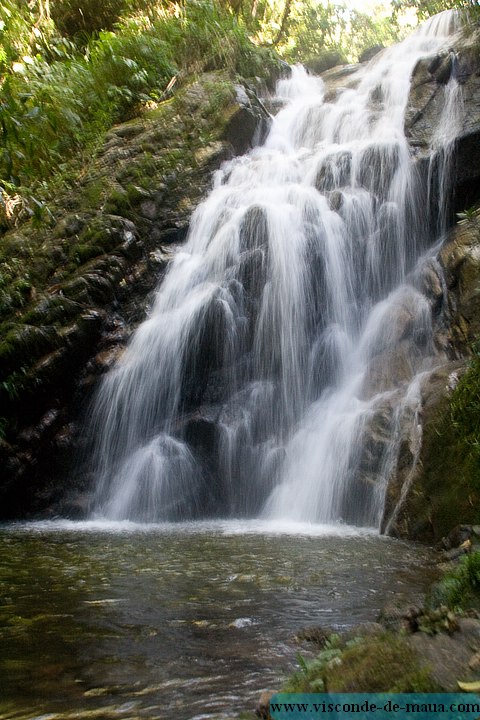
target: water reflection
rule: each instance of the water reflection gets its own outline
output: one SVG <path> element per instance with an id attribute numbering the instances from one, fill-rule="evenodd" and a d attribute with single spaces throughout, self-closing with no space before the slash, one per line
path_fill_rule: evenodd
<path id="1" fill-rule="evenodd" d="M 0 529 L 0 698 L 0 718 L 29 718 L 47 715 L 51 718 L 160 718 L 229 717 L 253 706 L 261 688 L 278 686 L 282 674 L 292 669 L 298 649 L 291 638 L 304 625 L 329 625 L 340 628 L 371 619 L 394 592 L 409 596 L 420 591 L 428 578 L 421 565 L 428 560 L 428 551 L 381 537 L 367 531 L 355 533 L 347 528 L 329 529 L 297 527 L 296 534 L 281 534 L 269 525 L 230 522 L 226 523 L 139 527 L 67 523 L 7 526 Z"/>

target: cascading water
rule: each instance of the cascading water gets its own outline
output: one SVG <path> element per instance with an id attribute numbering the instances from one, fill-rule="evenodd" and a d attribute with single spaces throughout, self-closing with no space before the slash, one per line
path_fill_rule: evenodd
<path id="1" fill-rule="evenodd" d="M 384 406 L 392 410 L 383 423 L 383 434 L 394 436 L 395 424 L 413 392 L 408 388 L 433 357 L 430 305 L 414 281 L 434 239 L 425 208 L 418 205 L 418 180 L 404 132 L 404 117 L 412 70 L 419 59 L 444 48 L 456 24 L 455 14 L 443 12 L 399 45 L 385 51 L 355 75 L 355 86 L 340 92 L 334 102 L 324 98 L 324 83 L 298 67 L 278 87 L 278 97 L 285 105 L 275 118 L 265 145 L 223 166 L 212 193 L 194 214 L 187 244 L 177 253 L 159 289 L 149 317 L 137 330 L 122 359 L 104 380 L 95 407 L 97 489 L 94 512 L 110 518 L 149 521 L 209 516 L 259 516 L 328 523 L 341 521 L 378 527 L 395 441 L 372 452 L 367 430 Z M 409 373 L 395 373 L 395 357 L 399 352 Z M 449 117 L 435 137 L 444 146 Z M 448 94 L 445 114 L 457 106 Z M 437 195 L 447 192 L 442 172 Z M 387 365 L 391 371 L 387 380 L 381 368 Z"/>

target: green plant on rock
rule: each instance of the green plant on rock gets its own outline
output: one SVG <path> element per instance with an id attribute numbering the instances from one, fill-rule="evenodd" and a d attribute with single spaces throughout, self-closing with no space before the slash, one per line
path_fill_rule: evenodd
<path id="1" fill-rule="evenodd" d="M 329 637 L 320 653 L 313 660 L 307 660 L 300 655 L 296 656 L 300 669 L 290 679 L 284 689 L 285 692 L 322 692 L 326 691 L 326 673 L 331 666 L 339 662 L 342 652 L 340 637 L 334 634 Z"/>
<path id="2" fill-rule="evenodd" d="M 455 214 L 458 219 L 458 224 L 463 224 L 471 220 L 479 214 L 480 210 L 477 206 L 473 206 Z"/>
<path id="3" fill-rule="evenodd" d="M 21 367 L 20 369 L 13 372 L 4 379 L 0 381 L 0 390 L 7 396 L 9 400 L 13 401 L 17 399 L 21 391 L 25 386 L 27 371 L 26 367 Z"/>
<path id="4" fill-rule="evenodd" d="M 212 0 L 193 0 L 176 3 L 150 3 L 146 0 L 124 0 L 118 3 L 83 3 L 82 8 L 73 0 L 54 0 L 48 14 L 48 4 L 17 3 L 7 0 L 0 9 L 0 176 L 0 232 L 30 217 L 39 225 L 50 220 L 49 200 L 51 195 L 73 180 L 83 162 L 87 163 L 109 127 L 163 101 L 181 86 L 186 75 L 207 70 L 225 70 L 231 75 L 264 76 L 278 66 L 278 59 L 271 50 L 257 47 L 250 41 L 246 27 L 230 9 Z M 78 44 L 61 35 L 55 27 L 52 17 L 63 32 L 76 36 L 78 28 L 68 27 L 76 19 L 87 24 L 88 37 Z"/>
<path id="5" fill-rule="evenodd" d="M 478 345 L 474 345 L 472 358 L 466 371 L 460 378 L 450 397 L 445 396 L 439 404 L 434 417 L 424 426 L 423 445 L 429 450 L 425 454 L 421 482 L 416 495 L 413 495 L 409 512 L 414 516 L 425 518 L 425 525 L 432 534 L 432 539 L 437 540 L 446 535 L 460 522 L 468 524 L 480 523 L 480 357 Z M 428 507 L 428 516 L 424 511 Z"/>
<path id="6" fill-rule="evenodd" d="M 301 669 L 295 673 L 284 688 L 284 692 L 430 692 L 436 690 L 437 686 L 431 677 L 429 669 L 421 663 L 404 637 L 385 632 L 371 636 L 357 637 L 343 643 L 338 636 L 332 636 L 325 647 L 314 660 L 300 660 Z"/>
<path id="7" fill-rule="evenodd" d="M 6 440 L 5 439 L 7 435 L 9 425 L 9 421 L 8 419 L 4 417 L 0 417 L 0 441 Z"/>
<path id="8" fill-rule="evenodd" d="M 89 48 L 89 59 L 95 95 L 99 98 L 103 96 L 110 105 L 117 121 L 128 117 L 130 109 L 142 103 L 161 99 L 168 83 L 178 70 L 174 63 L 169 45 L 159 36 L 150 32 L 145 32 L 133 23 L 125 23 L 118 33 L 102 32 Z"/>
<path id="9" fill-rule="evenodd" d="M 473 494 L 478 498 L 480 494 L 480 342 L 476 342 L 473 346 L 473 355 L 467 371 L 460 379 L 451 399 L 450 408 L 450 420 L 457 444 L 461 446 L 463 458 L 463 473 Z M 474 513 L 473 520 L 477 520 L 480 515 Z"/>
<path id="10" fill-rule="evenodd" d="M 452 570 L 446 573 L 444 576 L 432 589 L 429 600 L 429 604 L 433 607 L 438 607 L 443 605 L 449 608 L 457 610 L 464 610 L 472 607 L 476 609 L 480 609 L 480 551 L 475 551 L 463 556 L 457 566 Z"/>

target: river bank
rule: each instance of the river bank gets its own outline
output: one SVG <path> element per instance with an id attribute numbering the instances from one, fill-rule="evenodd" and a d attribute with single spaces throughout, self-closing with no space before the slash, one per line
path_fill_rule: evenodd
<path id="1" fill-rule="evenodd" d="M 381 609 L 376 622 L 359 625 L 340 634 L 327 627 L 307 628 L 296 635 L 303 648 L 307 648 L 307 656 L 298 655 L 299 669 L 275 692 L 310 693 L 335 692 L 391 692 L 395 693 L 455 692 L 468 689 L 470 683 L 479 682 L 480 673 L 480 527 L 463 525 L 457 527 L 437 546 L 432 563 L 437 574 L 436 580 L 429 585 L 421 603 L 403 605 L 398 597 Z M 264 693 L 260 698 L 255 713 L 256 717 L 269 718 L 269 699 L 272 693 Z"/>

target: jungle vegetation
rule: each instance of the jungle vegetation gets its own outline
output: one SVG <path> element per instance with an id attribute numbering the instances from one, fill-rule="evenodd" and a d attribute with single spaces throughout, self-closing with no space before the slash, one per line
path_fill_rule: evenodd
<path id="1" fill-rule="evenodd" d="M 289 62 L 303 61 L 326 54 L 328 62 L 355 61 L 367 46 L 394 42 L 401 33 L 401 24 L 384 10 L 374 17 L 335 3 L 309 0 L 105 0 L 101 3 L 91 0 L 3 0 L 0 11 L 0 233 L 30 217 L 37 222 L 48 222 L 48 201 L 88 160 L 110 126 L 129 118 L 165 100 L 180 87 L 185 76 L 206 70 L 225 69 L 244 78 L 266 74 L 280 57 Z"/>

